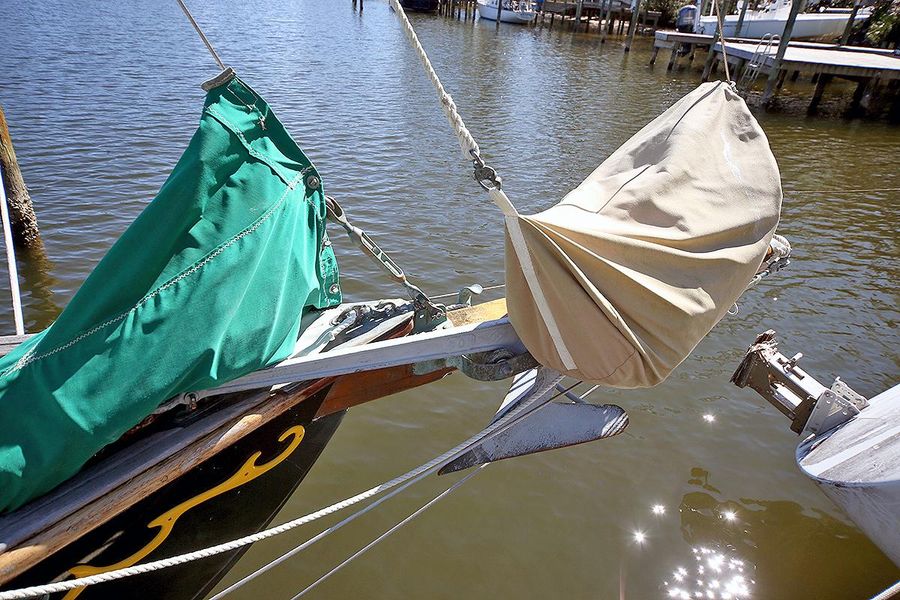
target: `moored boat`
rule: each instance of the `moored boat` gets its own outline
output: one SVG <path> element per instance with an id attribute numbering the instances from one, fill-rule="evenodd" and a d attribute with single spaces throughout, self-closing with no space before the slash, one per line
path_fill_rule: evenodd
<path id="1" fill-rule="evenodd" d="M 439 0 L 400 0 L 402 7 L 407 10 L 417 12 L 434 12 L 439 7 Z"/>
<path id="2" fill-rule="evenodd" d="M 427 69 L 477 182 L 502 212 L 506 231 L 507 299 L 468 307 L 472 290 L 462 290 L 454 306 L 435 304 L 364 232 L 351 225 L 338 202 L 324 194 L 322 177 L 262 99 L 228 67 L 208 83 L 200 129 L 159 194 L 103 260 L 52 328 L 27 340 L 3 360 L 1 409 L 19 420 L 2 433 L 20 447 L 35 469 L 27 472 L 7 455 L 0 473 L 15 485 L 0 490 L 7 514 L 0 526 L 0 575 L 6 588 L 42 583 L 24 594 L 104 594 L 93 584 L 133 576 L 164 578 L 189 561 L 219 557 L 185 589 L 159 578 L 159 595 L 190 598 L 209 589 L 244 547 L 287 530 L 284 524 L 255 535 L 308 470 L 345 408 L 435 380 L 455 369 L 477 380 L 513 379 L 510 391 L 491 423 L 467 441 L 404 475 L 307 516 L 325 515 L 439 470 L 449 472 L 619 434 L 629 421 L 620 406 L 590 404 L 574 387 L 586 382 L 613 388 L 652 387 L 665 379 L 724 316 L 747 288 L 788 256 L 775 231 L 782 204 L 778 168 L 761 128 L 738 95 L 724 82 L 707 83 L 685 96 L 640 131 L 557 204 L 536 215 L 521 215 L 509 200 L 436 75 L 397 0 L 391 0 Z M 325 219 L 338 225 L 404 289 L 411 299 L 345 304 Z M 60 407 L 79 417 L 102 405 L 106 419 L 48 440 L 41 436 L 37 414 Z M 238 521 L 233 495 L 278 475 L 282 464 L 293 464 L 295 476 Z M 233 527 L 217 533 L 191 522 L 195 514 L 202 520 L 229 518 Z M 147 231 L 170 236 L 156 247 L 146 247 Z M 157 550 L 180 538 L 184 545 Z M 314 520 L 292 519 L 291 528 Z M 670 176 L 690 170 L 691 179 Z"/>
<path id="3" fill-rule="evenodd" d="M 790 11 L 791 4 L 790 0 L 778 0 L 759 10 L 747 9 L 740 30 L 740 38 L 763 38 L 766 34 L 781 36 Z M 845 29 L 852 14 L 848 12 L 826 12 L 798 13 L 791 34 L 791 39 L 814 39 L 839 37 Z M 701 16 L 697 32 L 706 35 L 715 35 L 718 27 L 717 16 Z M 737 33 L 737 25 L 740 18 L 739 14 L 724 15 L 723 24 L 723 32 L 726 37 L 735 37 Z M 861 9 L 854 18 L 854 22 L 863 22 L 871 13 L 871 9 Z"/>
<path id="4" fill-rule="evenodd" d="M 498 21 L 498 6 L 502 1 L 502 7 L 500 10 L 499 21 L 504 23 L 523 24 L 532 22 L 536 17 L 536 13 L 530 0 L 477 0 L 477 7 L 480 18 L 494 21 Z"/>
<path id="5" fill-rule="evenodd" d="M 839 377 L 828 387 L 798 366 L 801 352 L 789 358 L 778 351 L 775 331 L 770 330 L 759 335 L 732 377 L 732 382 L 741 387 L 750 387 L 791 420 L 791 430 L 803 437 L 796 450 L 795 460 L 802 473 L 812 480 L 896 565 L 900 566 L 900 426 L 900 385 L 896 385 L 869 399 L 857 393 Z"/>

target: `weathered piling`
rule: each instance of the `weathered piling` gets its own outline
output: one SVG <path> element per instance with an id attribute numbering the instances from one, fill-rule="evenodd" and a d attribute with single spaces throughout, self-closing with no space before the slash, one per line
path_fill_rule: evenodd
<path id="1" fill-rule="evenodd" d="M 774 97 L 775 91 L 781 87 L 778 84 L 784 56 L 790 42 L 793 29 L 798 14 L 803 3 L 803 0 L 792 0 L 792 5 L 780 39 L 778 48 L 773 66 L 769 73 L 765 90 L 762 97 L 762 104 L 766 105 L 770 103 Z"/>
<path id="2" fill-rule="evenodd" d="M 624 52 L 629 52 L 633 44 L 634 36 L 638 26 L 641 6 L 641 0 L 636 0 L 632 13 L 628 31 L 628 37 L 624 48 Z"/>
<path id="3" fill-rule="evenodd" d="M 9 208 L 12 234 L 15 243 L 27 248 L 42 247 L 42 241 L 40 237 L 37 220 L 29 193 L 25 185 L 17 160 L 3 109 L 0 106 L 0 169 L 2 169 L 3 181 Z"/>

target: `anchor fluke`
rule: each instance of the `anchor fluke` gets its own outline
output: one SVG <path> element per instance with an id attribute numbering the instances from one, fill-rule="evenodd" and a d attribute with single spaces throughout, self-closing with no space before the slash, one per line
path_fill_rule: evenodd
<path id="1" fill-rule="evenodd" d="M 552 402 L 545 400 L 545 404 L 539 406 L 520 420 L 485 439 L 476 446 L 443 467 L 438 474 L 447 474 L 482 464 L 607 438 L 621 433 L 628 426 L 628 416 L 624 409 L 615 405 L 596 405 L 585 402 Z M 548 398 L 556 390 L 555 383 L 563 378 L 557 373 L 549 369 L 541 368 L 520 374 L 514 379 L 509 393 L 501 405 L 495 420 L 537 392 Z"/>

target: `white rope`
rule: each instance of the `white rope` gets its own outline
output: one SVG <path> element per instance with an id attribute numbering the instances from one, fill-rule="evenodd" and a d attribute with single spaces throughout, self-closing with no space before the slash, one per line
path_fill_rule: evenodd
<path id="1" fill-rule="evenodd" d="M 900 580 L 893 585 L 871 598 L 871 600 L 886 600 L 900 594 Z"/>
<path id="2" fill-rule="evenodd" d="M 446 91 L 430 61 L 410 22 L 398 0 L 389 0 L 390 5 L 399 17 L 406 33 L 414 49 L 418 55 L 427 75 L 438 94 L 440 103 L 460 145 L 464 160 L 469 161 L 480 154 L 479 146 L 465 124 L 450 94 Z M 491 199 L 506 216 L 518 215 L 517 211 L 505 192 L 498 186 L 487 190 Z"/>
<path id="3" fill-rule="evenodd" d="M 724 68 L 727 82 L 733 83 L 730 76 L 728 59 L 726 51 L 724 35 L 724 23 L 723 21 L 724 17 L 722 13 L 721 0 L 715 0 L 713 7 L 717 14 L 717 19 L 719 27 L 718 29 L 720 41 L 722 49 Z M 712 48 L 710 48 L 710 52 L 712 52 Z"/>
<path id="4" fill-rule="evenodd" d="M 452 449 L 424 464 L 387 482 L 309 514 L 269 529 L 228 542 L 184 554 L 81 578 L 0 592 L 0 600 L 21 600 L 38 596 L 63 592 L 86 586 L 118 580 L 130 576 L 152 572 L 229 552 L 286 532 L 349 507 L 420 476 L 437 470 L 488 436 L 509 425 L 515 419 L 519 419 L 532 404 L 543 398 L 561 380 L 562 376 L 548 381 L 543 390 L 536 390 L 534 395 L 515 409 Z M 541 408 L 546 402 L 532 409 Z"/>
<path id="5" fill-rule="evenodd" d="M 478 145 L 464 123 L 451 96 L 445 89 L 440 80 L 401 5 L 398 0 L 390 0 L 390 4 L 399 17 L 406 33 L 419 57 L 427 74 L 439 96 L 441 105 L 457 137 L 465 160 L 471 161 L 473 157 L 471 153 L 480 154 Z"/>
<path id="6" fill-rule="evenodd" d="M 399 487 L 360 510 L 332 526 L 324 530 L 312 538 L 302 543 L 247 575 L 209 599 L 210 600 L 220 600 L 228 594 L 242 587 L 254 579 L 263 574 L 327 536 L 391 498 L 448 463 L 468 449 L 463 449 L 453 457 L 420 473 Z M 533 400 L 541 397 L 554 388 L 546 385 L 539 395 L 532 396 Z M 520 418 L 524 418 L 528 414 L 522 414 L 508 424 L 510 426 Z M 541 409 L 542 404 L 532 410 Z M 556 381 L 561 381 L 561 375 Z"/>

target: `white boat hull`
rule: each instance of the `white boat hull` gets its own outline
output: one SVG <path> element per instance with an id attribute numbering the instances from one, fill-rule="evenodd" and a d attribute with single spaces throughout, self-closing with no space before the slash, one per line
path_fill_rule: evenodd
<path id="1" fill-rule="evenodd" d="M 838 37 L 843 33 L 850 15 L 846 13 L 804 13 L 798 15 L 791 35 L 791 39 L 810 39 L 832 37 Z M 786 21 L 786 15 L 766 13 L 754 15 L 748 12 L 741 27 L 740 38 L 761 38 L 767 34 L 782 35 Z M 715 35 L 717 18 L 713 16 L 701 16 L 699 33 L 706 35 Z M 736 37 L 736 28 L 739 15 L 726 15 L 724 25 L 724 33 L 726 37 Z M 868 13 L 857 15 L 855 21 L 860 22 L 867 17 Z"/>
<path id="2" fill-rule="evenodd" d="M 537 14 L 532 10 L 510 10 L 503 8 L 500 15 L 500 22 L 509 23 L 525 24 L 533 21 Z M 477 7 L 480 18 L 495 21 L 497 20 L 497 3 L 484 3 L 479 0 Z"/>
<path id="3" fill-rule="evenodd" d="M 806 439 L 797 449 L 797 462 L 804 473 L 815 482 L 826 495 L 846 512 L 859 527 L 895 564 L 900 565 L 900 460 L 900 384 L 871 399 L 868 406 L 858 415 L 835 430 Z"/>

